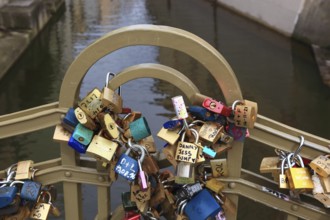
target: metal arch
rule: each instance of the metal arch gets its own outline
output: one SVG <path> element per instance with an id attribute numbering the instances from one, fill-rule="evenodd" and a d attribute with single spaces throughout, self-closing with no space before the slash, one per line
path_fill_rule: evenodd
<path id="1" fill-rule="evenodd" d="M 73 105 L 77 96 L 82 79 L 93 64 L 106 55 L 121 48 L 137 45 L 145 45 L 167 47 L 183 52 L 194 58 L 204 66 L 212 75 L 220 87 L 227 103 L 231 103 L 238 99 L 242 99 L 242 94 L 236 77 L 232 69 L 222 55 L 208 43 L 199 37 L 189 32 L 173 27 L 144 24 L 145 25 L 134 25 L 117 29 L 109 33 L 90 45 L 79 54 L 77 58 L 73 61 L 65 75 L 61 88 L 59 100 L 60 107 L 68 107 Z"/>
<path id="2" fill-rule="evenodd" d="M 108 86 L 113 90 L 117 89 L 120 86 L 132 80 L 140 78 L 155 78 L 166 81 L 174 85 L 178 88 L 192 101 L 196 95 L 200 93 L 199 90 L 192 81 L 180 72 L 170 67 L 164 65 L 151 63 L 146 64 L 140 64 L 129 67 L 125 69 L 118 74 L 112 79 L 109 82 Z"/>

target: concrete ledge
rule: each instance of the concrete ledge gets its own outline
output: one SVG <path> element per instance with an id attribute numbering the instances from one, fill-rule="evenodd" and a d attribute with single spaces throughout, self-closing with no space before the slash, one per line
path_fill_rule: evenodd
<path id="1" fill-rule="evenodd" d="M 0 8 L 0 66 L 2 67 L 0 70 L 0 80 L 9 69 L 18 59 L 30 44 L 31 42 L 46 25 L 49 21 L 54 13 L 58 11 L 63 4 L 64 6 L 64 0 L 12 0 Z M 0 0 L 0 4 L 4 1 Z"/>

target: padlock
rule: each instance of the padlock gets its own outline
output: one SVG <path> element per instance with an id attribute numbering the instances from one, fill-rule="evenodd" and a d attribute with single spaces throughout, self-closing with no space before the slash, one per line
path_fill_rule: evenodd
<path id="1" fill-rule="evenodd" d="M 158 179 L 157 184 L 151 197 L 150 200 L 149 205 L 150 203 L 150 207 L 154 207 L 155 208 L 163 202 L 166 198 L 164 186 L 162 182 Z"/>
<path id="2" fill-rule="evenodd" d="M 179 162 L 176 169 L 175 183 L 180 184 L 188 184 L 195 183 L 195 168 L 191 163 L 183 162 Z"/>
<path id="3" fill-rule="evenodd" d="M 175 196 L 176 200 L 189 199 L 190 199 L 195 195 L 201 191 L 203 189 L 201 184 L 198 182 L 191 184 L 186 184 L 181 187 L 177 190 L 175 192 Z"/>
<path id="4" fill-rule="evenodd" d="M 17 195 L 15 196 L 14 197 L 10 203 L 5 206 L 1 208 L 0 209 L 0 216 L 9 215 L 16 213 L 17 213 L 17 210 L 18 212 L 20 206 L 21 200 L 20 196 Z"/>
<path id="5" fill-rule="evenodd" d="M 122 126 L 123 129 L 125 130 L 129 129 L 129 124 L 134 121 L 138 119 L 142 116 L 142 113 L 140 112 L 135 111 L 128 113 L 122 120 L 121 122 Z"/>
<path id="6" fill-rule="evenodd" d="M 150 175 L 151 174 L 157 175 L 158 173 L 160 168 L 159 167 L 156 160 L 154 159 L 152 155 L 150 155 L 148 151 L 143 147 L 143 148 L 145 151 L 145 157 L 142 163 L 143 170 L 148 174 Z"/>
<path id="7" fill-rule="evenodd" d="M 73 131 L 72 137 L 77 141 L 86 146 L 90 143 L 93 137 L 94 133 L 93 131 L 85 127 L 81 124 L 79 123 L 75 128 L 74 133 Z"/>
<path id="8" fill-rule="evenodd" d="M 226 145 L 217 143 L 212 145 L 212 149 L 218 154 L 216 155 L 219 155 L 228 151 L 231 149 L 232 149 L 232 145 L 228 144 L 224 144 Z"/>
<path id="9" fill-rule="evenodd" d="M 201 191 L 190 200 L 185 207 L 184 211 L 189 218 L 191 220 L 205 220 L 210 217 L 214 217 L 216 214 L 220 212 L 221 208 L 220 206 L 213 196 L 209 193 L 207 189 L 204 189 Z"/>
<path id="10" fill-rule="evenodd" d="M 111 160 L 117 149 L 118 145 L 119 144 L 115 142 L 107 139 L 108 138 L 103 137 L 102 134 L 103 130 L 101 130 L 98 135 L 94 135 L 94 136 L 86 151 L 86 154 L 94 157 L 99 160 L 103 162 L 110 163 Z"/>
<path id="11" fill-rule="evenodd" d="M 253 106 L 255 105 L 248 105 L 243 101 L 241 101 L 237 100 L 239 101 L 235 101 L 232 106 L 232 110 L 234 111 L 234 117 L 235 125 L 239 127 L 245 127 L 253 129 L 257 116 L 257 109 Z"/>
<path id="12" fill-rule="evenodd" d="M 288 178 L 284 172 L 284 168 L 285 168 L 287 162 L 287 158 L 284 158 L 281 163 L 281 171 L 279 175 L 279 188 L 284 189 L 289 189 L 289 187 Z"/>
<path id="13" fill-rule="evenodd" d="M 205 185 L 205 187 L 214 192 L 217 194 L 218 194 L 224 189 L 225 185 L 225 184 L 215 178 L 211 178 L 210 180 L 206 180 Z"/>
<path id="14" fill-rule="evenodd" d="M 195 137 L 195 143 L 186 142 L 184 141 L 186 132 L 183 132 L 182 136 L 181 137 L 181 141 L 178 142 L 178 144 L 176 152 L 175 159 L 179 161 L 191 163 L 195 163 L 196 161 L 198 150 L 198 146 L 196 145 L 198 142 L 198 134 L 196 130 L 192 129 L 189 130 L 192 131 Z"/>
<path id="15" fill-rule="evenodd" d="M 330 208 L 330 194 L 325 193 L 322 185 L 320 179 L 321 176 L 314 172 L 314 174 L 312 176 L 313 184 L 314 186 L 312 194 L 313 194 L 313 197 L 323 204 L 326 208 Z"/>
<path id="16" fill-rule="evenodd" d="M 215 113 L 220 114 L 224 116 L 228 117 L 230 116 L 232 112 L 231 108 L 226 106 L 221 102 L 219 102 L 210 98 L 207 98 L 203 100 L 202 106 L 205 108 Z"/>
<path id="17" fill-rule="evenodd" d="M 222 133 L 224 129 L 222 125 L 218 123 L 214 122 L 204 122 L 202 126 L 199 131 L 199 136 L 200 138 L 213 144 L 217 142 L 221 136 L 221 132 Z"/>
<path id="18" fill-rule="evenodd" d="M 187 199 L 181 201 L 180 202 L 177 206 L 176 219 L 177 220 L 189 220 L 188 216 L 184 214 L 184 210 L 186 205 L 187 205 Z"/>
<path id="19" fill-rule="evenodd" d="M 320 176 L 320 181 L 325 193 L 330 193 L 330 176 L 326 177 Z"/>
<path id="20" fill-rule="evenodd" d="M 137 142 L 151 135 L 151 132 L 149 126 L 145 117 L 141 117 L 134 121 L 129 124 L 129 129 L 125 131 L 125 132 L 124 136 L 127 138 L 133 138 L 135 142 Z"/>
<path id="21" fill-rule="evenodd" d="M 33 181 L 13 181 L 10 185 L 10 187 L 14 187 L 15 184 L 22 184 L 22 187 L 20 193 L 21 198 L 26 200 L 29 201 L 36 202 L 39 196 L 41 189 L 42 186 L 41 183 Z"/>
<path id="22" fill-rule="evenodd" d="M 57 124 L 59 125 L 56 125 L 53 137 L 53 140 L 63 142 L 68 142 L 70 138 L 72 135 L 68 130 L 64 129 L 64 128 L 61 124 Z M 72 130 L 73 133 L 74 129 L 74 127 Z"/>
<path id="23" fill-rule="evenodd" d="M 76 117 L 80 124 L 81 124 L 87 128 L 91 130 L 96 130 L 97 126 L 93 119 L 88 115 L 79 107 L 78 107 L 76 108 L 75 108 L 74 112 Z"/>
<path id="24" fill-rule="evenodd" d="M 212 112 L 203 107 L 199 106 L 189 106 L 188 109 L 187 109 L 190 114 L 191 115 L 192 115 L 194 119 L 205 121 L 216 121 L 217 118 L 215 114 Z"/>
<path id="25" fill-rule="evenodd" d="M 179 128 L 180 128 L 180 130 L 183 125 L 183 120 L 181 119 L 182 120 L 178 119 L 173 119 L 171 120 L 170 120 L 166 122 L 163 124 L 163 128 L 170 130 L 174 130 Z"/>
<path id="26" fill-rule="evenodd" d="M 292 153 L 288 155 L 287 160 L 289 167 L 285 172 L 288 178 L 289 182 L 289 186 L 291 190 L 298 190 L 305 191 L 312 190 L 314 186 L 311 177 L 309 170 L 304 165 L 301 157 L 298 154 L 297 156 L 300 162 L 301 167 L 292 167 L 291 160 L 293 153 Z"/>
<path id="27" fill-rule="evenodd" d="M 259 169 L 260 173 L 270 173 L 277 172 L 279 169 L 280 159 L 277 155 L 277 157 L 264 157 L 261 162 Z"/>
<path id="28" fill-rule="evenodd" d="M 17 212 L 13 214 L 4 216 L 5 217 L 0 219 L 4 220 L 24 220 L 28 218 L 30 214 L 30 212 L 29 207 L 25 205 L 26 206 L 20 206 Z"/>
<path id="29" fill-rule="evenodd" d="M 42 220 L 46 220 L 50 211 L 51 207 L 51 197 L 50 193 L 46 192 L 48 196 L 49 199 L 48 202 L 44 202 L 39 199 L 38 200 L 36 204 L 33 207 L 31 211 L 30 218 L 35 219 Z"/>
<path id="30" fill-rule="evenodd" d="M 174 130 L 170 130 L 163 127 L 162 127 L 158 133 L 157 132 L 157 136 L 167 142 L 171 145 L 175 145 L 178 140 L 179 140 L 180 136 L 180 134 L 178 132 L 182 129 L 178 128 Z"/>
<path id="31" fill-rule="evenodd" d="M 130 181 L 136 180 L 135 179 L 138 172 L 139 168 L 138 161 L 129 156 L 129 154 L 132 149 L 130 146 L 125 153 L 121 155 L 115 167 L 115 172 L 117 173 L 126 179 Z M 145 152 L 142 149 L 141 156 L 142 157 L 144 157 Z"/>
<path id="32" fill-rule="evenodd" d="M 323 177 L 328 177 L 330 174 L 330 155 L 320 155 L 309 163 L 309 166 L 318 174 Z"/>
<path id="33" fill-rule="evenodd" d="M 120 133 L 119 132 L 118 126 L 114 119 L 113 118 L 109 113 L 103 113 L 103 112 L 98 115 L 98 118 L 102 128 L 108 136 L 114 139 L 116 139 L 118 138 Z"/>
<path id="34" fill-rule="evenodd" d="M 248 129 L 244 127 L 239 127 L 237 126 L 233 123 L 229 123 L 229 125 L 227 131 L 230 137 L 232 137 L 233 140 L 243 142 L 245 139 L 247 135 L 248 131 Z"/>
<path id="35" fill-rule="evenodd" d="M 16 180 L 24 180 L 31 179 L 32 175 L 32 171 L 33 165 L 34 162 L 31 160 L 28 160 L 24 161 L 19 161 L 17 164 L 15 179 Z"/>
<path id="36" fill-rule="evenodd" d="M 167 160 L 171 163 L 174 168 L 176 169 L 177 165 L 177 161 L 175 159 L 175 155 L 177 148 L 177 146 L 175 145 L 171 145 L 167 143 L 164 147 L 162 151 L 164 155 L 165 155 Z"/>
<path id="37" fill-rule="evenodd" d="M 110 76 L 115 76 L 115 74 L 109 72 L 108 74 L 107 72 L 106 83 L 106 84 L 102 92 L 102 94 L 101 99 L 104 106 L 105 106 L 115 113 L 121 113 L 122 111 L 122 99 L 120 95 L 120 86 L 117 93 L 111 89 L 109 88 L 109 84 Z"/>
<path id="38" fill-rule="evenodd" d="M 88 115 L 93 119 L 95 119 L 98 113 L 100 113 L 105 107 L 101 99 L 101 93 L 99 89 L 98 88 L 94 88 L 91 92 L 88 93 L 86 97 L 81 100 L 78 104 L 79 107 Z"/>
<path id="39" fill-rule="evenodd" d="M 229 214 L 235 215 L 237 212 L 237 206 L 229 199 L 230 198 L 226 196 L 222 193 L 221 193 L 214 195 L 217 200 L 218 200 L 220 204 L 222 209 L 223 209 L 224 213 Z"/>
<path id="40" fill-rule="evenodd" d="M 138 210 L 140 210 L 140 212 L 144 213 L 148 207 L 148 202 L 151 198 L 151 192 L 150 183 L 148 183 L 147 190 L 141 190 L 140 186 L 138 184 L 134 184 L 134 182 L 131 186 L 131 200 L 135 202 L 137 206 Z"/>
<path id="41" fill-rule="evenodd" d="M 216 159 L 210 160 L 211 170 L 212 168 L 212 173 L 213 177 L 220 177 L 224 176 L 224 177 L 228 176 L 228 170 L 227 163 L 227 159 L 223 158 L 224 159 Z"/>
<path id="42" fill-rule="evenodd" d="M 135 202 L 131 200 L 131 193 L 130 191 L 128 192 L 122 192 L 121 195 L 122 203 L 123 207 L 126 212 L 131 211 L 135 211 L 137 210 L 137 206 Z"/>
<path id="43" fill-rule="evenodd" d="M 201 163 L 205 162 L 205 158 L 203 153 L 203 149 L 201 148 L 199 148 L 198 151 L 196 161 L 196 163 Z"/>
<path id="44" fill-rule="evenodd" d="M 62 121 L 62 123 L 66 125 L 67 126 L 63 126 L 67 128 L 68 128 L 69 131 L 73 131 L 76 126 L 79 122 L 76 117 L 75 114 L 74 110 L 73 108 L 69 108 L 67 112 Z"/>
<path id="45" fill-rule="evenodd" d="M 12 203 L 18 191 L 17 187 L 13 186 L 3 186 L 5 187 L 0 187 L 0 208 L 3 208 L 7 206 Z"/>
<path id="46" fill-rule="evenodd" d="M 51 207 L 50 208 L 50 213 L 55 217 L 60 217 L 61 215 L 61 213 L 59 209 L 55 206 L 54 205 L 51 201 L 50 203 Z"/>
<path id="47" fill-rule="evenodd" d="M 177 116 L 177 119 L 185 119 L 189 117 L 186 107 L 186 105 L 185 104 L 182 96 L 176 96 L 171 98 L 173 106 Z"/>
<path id="48" fill-rule="evenodd" d="M 151 135 L 147 137 L 142 139 L 143 140 L 138 141 L 138 144 L 144 146 L 148 152 L 149 153 L 156 153 L 157 150 L 156 145 L 154 139 L 152 135 Z"/>
<path id="49" fill-rule="evenodd" d="M 71 136 L 68 142 L 68 145 L 78 152 L 82 154 L 85 154 L 88 147 L 88 146 L 83 144 L 79 142 Z"/>

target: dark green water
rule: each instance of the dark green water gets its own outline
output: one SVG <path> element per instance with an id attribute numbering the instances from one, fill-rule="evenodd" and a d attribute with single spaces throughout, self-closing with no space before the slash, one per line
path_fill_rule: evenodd
<path id="1" fill-rule="evenodd" d="M 287 38 L 213 4 L 209 1 L 197 0 L 129 0 L 71 1 L 67 0 L 65 9 L 60 12 L 37 38 L 18 62 L 0 82 L 0 114 L 5 114 L 52 102 L 57 101 L 63 76 L 73 59 L 85 48 L 99 38 L 112 30 L 129 25 L 138 24 L 154 24 L 171 26 L 183 29 L 193 33 L 204 39 L 217 49 L 227 60 L 235 72 L 242 89 L 244 98 L 258 102 L 260 114 L 294 127 L 329 139 L 330 116 L 330 89 L 323 85 L 310 47 Z M 136 46 L 119 50 L 105 57 L 96 63 L 85 77 L 81 87 L 81 97 L 94 87 L 103 88 L 106 73 L 110 71 L 118 72 L 125 68 L 136 64 L 150 62 L 165 64 L 179 70 L 189 77 L 199 88 L 202 93 L 220 100 L 222 99 L 221 92 L 210 75 L 199 63 L 182 53 L 164 48 L 145 46 Z M 125 105 L 142 112 L 146 117 L 154 135 L 168 117 L 174 114 L 170 98 L 178 94 L 179 90 L 164 82 L 151 79 L 140 79 L 123 85 L 123 97 Z M 54 128 L 0 140 L 0 170 L 19 160 L 31 159 L 36 162 L 59 157 L 59 147 L 52 139 Z M 274 155 L 273 151 L 251 141 L 247 141 L 244 152 L 243 167 L 257 172 L 262 157 L 266 155 Z M 240 199 L 239 219 L 254 219 L 256 212 L 261 219 L 275 219 L 274 211 L 247 199 Z M 95 201 L 95 187 L 83 186 L 83 199 L 85 219 L 93 219 L 96 213 Z M 114 184 L 112 191 L 128 190 L 128 184 L 124 181 L 120 180 Z M 113 193 L 112 202 L 114 207 L 120 203 L 119 194 Z M 58 204 L 61 208 L 61 189 Z M 160 147 L 163 142 L 156 140 Z"/>

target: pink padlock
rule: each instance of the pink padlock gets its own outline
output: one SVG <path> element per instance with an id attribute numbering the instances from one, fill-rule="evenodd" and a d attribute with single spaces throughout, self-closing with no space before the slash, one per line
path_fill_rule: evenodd
<path id="1" fill-rule="evenodd" d="M 218 114 L 220 114 L 224 116 L 229 117 L 231 115 L 232 111 L 232 109 L 231 108 L 226 106 L 222 103 L 217 101 L 210 98 L 207 98 L 203 101 L 202 106 L 205 108 L 209 110 Z"/>

